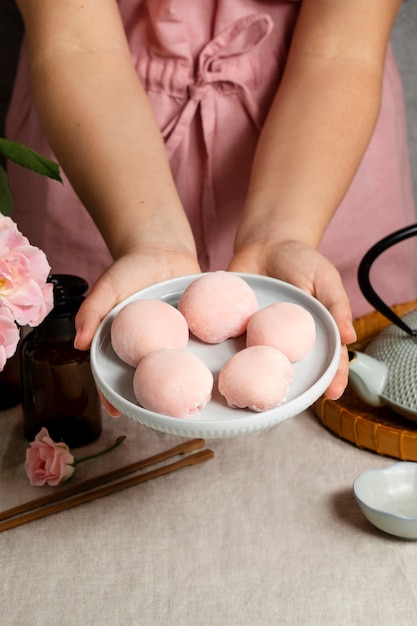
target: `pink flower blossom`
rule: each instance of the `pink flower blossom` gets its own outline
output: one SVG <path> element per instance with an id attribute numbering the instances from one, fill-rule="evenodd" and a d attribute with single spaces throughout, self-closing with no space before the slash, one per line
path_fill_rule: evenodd
<path id="1" fill-rule="evenodd" d="M 45 283 L 51 270 L 44 253 L 33 245 L 19 232 L 15 223 L 8 217 L 0 214 L 0 305 L 9 308 L 18 324 L 36 326 L 42 322 L 45 317 L 53 308 L 53 284 Z"/>
<path id="2" fill-rule="evenodd" d="M 91 460 L 108 453 L 120 446 L 126 437 L 123 435 L 119 437 L 114 444 L 109 447 L 94 454 L 89 455 L 80 459 L 76 459 L 71 453 L 69 447 L 63 442 L 55 443 L 50 436 L 47 429 L 43 427 L 36 436 L 34 441 L 30 443 L 26 451 L 26 456 L 25 467 L 26 473 L 32 486 L 42 486 L 46 484 L 52 486 L 56 486 L 68 479 L 73 475 L 76 466 L 80 463 Z"/>
<path id="3" fill-rule="evenodd" d="M 30 445 L 26 452 L 25 470 L 32 486 L 42 486 L 46 484 L 51 486 L 55 486 L 68 479 L 72 476 L 75 468 L 75 460 L 68 447 L 64 442 L 56 443 L 50 437 L 47 429 L 43 427 Z"/>
<path id="4" fill-rule="evenodd" d="M 19 330 L 14 321 L 12 314 L 8 308 L 0 306 L 0 371 L 2 371 L 8 358 L 10 358 L 15 352 L 20 336 Z"/>

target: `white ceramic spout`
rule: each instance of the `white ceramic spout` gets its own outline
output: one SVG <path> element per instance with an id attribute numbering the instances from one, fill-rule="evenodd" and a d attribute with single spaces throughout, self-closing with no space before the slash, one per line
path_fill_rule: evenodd
<path id="1" fill-rule="evenodd" d="M 383 395 L 383 391 L 385 387 L 388 375 L 388 368 L 386 364 L 364 353 L 351 351 L 349 354 L 350 359 L 349 370 L 349 381 L 357 394 L 363 401 L 372 406 L 379 407 L 387 404 Z"/>

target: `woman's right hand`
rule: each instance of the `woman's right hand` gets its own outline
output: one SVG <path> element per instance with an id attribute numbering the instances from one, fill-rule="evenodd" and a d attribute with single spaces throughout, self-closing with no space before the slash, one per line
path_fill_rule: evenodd
<path id="1" fill-rule="evenodd" d="M 154 249 L 149 248 L 136 251 L 122 256 L 111 265 L 102 275 L 93 286 L 80 308 L 76 318 L 76 332 L 75 347 L 81 350 L 89 349 L 94 335 L 101 321 L 110 310 L 122 300 L 133 293 L 150 285 L 179 276 L 195 274 L 201 271 L 198 262 L 195 257 L 183 250 Z"/>

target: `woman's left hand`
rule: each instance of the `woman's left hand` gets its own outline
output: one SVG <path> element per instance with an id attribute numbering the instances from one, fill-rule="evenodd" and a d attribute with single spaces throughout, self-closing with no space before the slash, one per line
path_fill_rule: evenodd
<path id="1" fill-rule="evenodd" d="M 236 252 L 228 268 L 231 271 L 267 275 L 295 285 L 315 297 L 327 308 L 334 318 L 340 333 L 342 345 L 341 357 L 339 367 L 334 379 L 325 393 L 330 399 L 336 399 L 341 396 L 347 386 L 349 364 L 348 359 L 347 344 L 352 343 L 357 337 L 353 326 L 351 307 L 339 273 L 332 263 L 314 248 L 298 241 L 286 241 L 271 244 L 259 243 L 252 243 Z"/>

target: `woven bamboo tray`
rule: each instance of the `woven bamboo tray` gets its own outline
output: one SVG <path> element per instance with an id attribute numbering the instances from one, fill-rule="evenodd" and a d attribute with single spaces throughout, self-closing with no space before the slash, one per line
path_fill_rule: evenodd
<path id="1" fill-rule="evenodd" d="M 321 421 L 324 426 L 341 438 L 361 448 L 369 450 L 381 455 L 387 456 L 406 461 L 417 461 L 417 423 L 403 418 L 387 407 L 379 408 L 371 407 L 362 402 L 348 385 L 347 389 L 341 398 L 335 402 L 323 396 L 312 407 L 316 415 Z M 348 347 L 354 350 L 363 350 L 373 337 L 390 323 L 386 318 L 376 311 L 354 321 L 354 325 L 357 333 L 357 342 Z M 402 316 L 417 307 L 417 300 L 392 306 L 397 315 Z"/>

